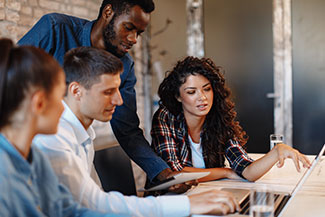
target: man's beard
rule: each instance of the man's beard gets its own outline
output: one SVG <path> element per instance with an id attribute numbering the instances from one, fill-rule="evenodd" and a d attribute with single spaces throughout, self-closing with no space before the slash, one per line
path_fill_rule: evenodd
<path id="1" fill-rule="evenodd" d="M 109 24 L 103 29 L 103 36 L 105 47 L 105 49 L 114 55 L 120 58 L 124 56 L 124 54 L 122 55 L 118 53 L 118 47 L 112 44 L 111 41 L 117 40 L 116 39 L 116 33 L 114 30 L 114 25 L 116 16 L 115 14 Z"/>

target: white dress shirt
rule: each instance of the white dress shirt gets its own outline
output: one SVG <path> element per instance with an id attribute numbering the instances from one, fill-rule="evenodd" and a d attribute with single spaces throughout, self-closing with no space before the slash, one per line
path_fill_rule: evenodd
<path id="1" fill-rule="evenodd" d="M 78 119 L 64 102 L 65 110 L 60 119 L 57 135 L 40 135 L 36 136 L 33 142 L 48 156 L 51 162 L 52 166 L 60 181 L 68 187 L 76 200 L 87 207 L 98 211 L 110 213 L 126 214 L 132 216 L 188 216 L 190 213 L 190 204 L 187 196 L 167 196 L 139 198 L 135 196 L 125 196 L 118 192 L 114 191 L 108 193 L 103 191 L 96 171 L 93 164 L 94 152 L 93 141 L 95 137 L 95 133 L 91 125 L 87 132 Z"/>

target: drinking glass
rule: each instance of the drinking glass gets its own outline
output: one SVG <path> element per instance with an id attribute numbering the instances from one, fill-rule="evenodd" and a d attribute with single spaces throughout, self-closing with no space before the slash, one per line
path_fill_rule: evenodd
<path id="1" fill-rule="evenodd" d="M 270 151 L 276 144 L 283 143 L 283 137 L 284 139 L 283 135 L 279 134 L 271 134 L 270 137 Z"/>
<path id="2" fill-rule="evenodd" d="M 265 186 L 261 186 L 263 187 L 259 187 L 252 189 L 251 188 L 250 201 L 250 217 L 274 217 L 274 196 L 270 189 Z"/>

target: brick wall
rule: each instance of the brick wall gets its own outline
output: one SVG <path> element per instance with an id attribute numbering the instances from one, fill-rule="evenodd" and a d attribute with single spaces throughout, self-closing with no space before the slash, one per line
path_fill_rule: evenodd
<path id="1" fill-rule="evenodd" d="M 15 41 L 19 40 L 40 18 L 43 15 L 47 13 L 54 12 L 63 13 L 84 18 L 92 20 L 97 18 L 99 8 L 101 4 L 102 0 L 0 0 L 0 37 L 6 37 L 10 38 Z"/>

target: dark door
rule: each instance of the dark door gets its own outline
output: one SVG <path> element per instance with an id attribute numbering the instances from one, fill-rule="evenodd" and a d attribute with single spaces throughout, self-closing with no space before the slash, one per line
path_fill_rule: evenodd
<path id="1" fill-rule="evenodd" d="M 293 138 L 294 146 L 304 153 L 309 154 L 314 154 L 318 153 L 321 147 L 325 142 L 325 30 L 324 26 L 325 16 L 325 1 L 321 0 L 296 0 L 292 2 L 293 42 Z"/>
<path id="2" fill-rule="evenodd" d="M 205 26 L 205 42 L 206 56 L 212 58 L 216 64 L 224 67 L 228 84 L 232 90 L 239 120 L 241 125 L 250 137 L 247 146 L 249 152 L 267 152 L 269 149 L 269 136 L 273 131 L 273 100 L 266 98 L 266 94 L 273 91 L 273 49 L 272 16 L 272 0 L 247 0 L 243 1 L 237 0 L 204 0 Z"/>

